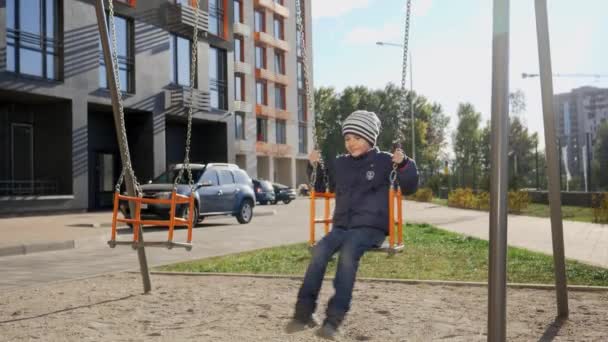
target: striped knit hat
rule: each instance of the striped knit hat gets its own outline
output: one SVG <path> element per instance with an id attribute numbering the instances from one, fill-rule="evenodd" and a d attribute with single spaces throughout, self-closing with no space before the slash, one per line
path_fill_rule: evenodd
<path id="1" fill-rule="evenodd" d="M 345 135 L 349 133 L 355 134 L 360 136 L 370 143 L 372 147 L 376 145 L 377 138 L 380 132 L 381 123 L 377 116 L 374 112 L 370 112 L 363 110 L 357 110 L 349 115 L 342 124 L 342 134 Z"/>

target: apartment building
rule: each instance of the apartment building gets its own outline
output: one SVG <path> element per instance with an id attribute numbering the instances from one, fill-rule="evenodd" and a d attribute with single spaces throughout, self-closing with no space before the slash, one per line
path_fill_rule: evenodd
<path id="1" fill-rule="evenodd" d="M 575 177 L 583 177 L 584 167 L 583 160 L 593 160 L 593 147 L 595 143 L 600 125 L 608 120 L 608 89 L 587 86 L 574 89 L 570 93 L 557 94 L 554 98 L 554 104 L 556 119 L 556 126 L 560 147 L 567 147 L 567 163 L 569 172 Z M 587 170 L 590 170 L 588 163 Z M 591 145 L 591 149 L 586 147 Z M 560 149 L 562 159 L 563 155 Z"/>
<path id="2" fill-rule="evenodd" d="M 211 0 L 134 0 L 114 0 L 119 76 L 124 103 L 126 128 L 133 165 L 140 182 L 146 182 L 183 160 L 186 136 L 186 114 L 191 106 L 194 112 L 191 155 L 192 162 L 237 162 L 253 176 L 280 181 L 290 185 L 303 182 L 306 156 L 310 143 L 312 113 L 303 107 L 298 118 L 297 55 L 295 17 L 295 1 Z M 34 211 L 93 210 L 110 206 L 115 182 L 122 168 L 113 118 L 105 64 L 103 60 L 94 0 L 4 0 L 0 5 L 0 214 Z M 190 55 L 196 6 L 199 14 L 198 58 L 194 84 L 190 84 Z M 264 46 L 265 66 L 256 69 L 255 46 Z M 307 37 L 310 37 L 310 1 L 303 1 Z M 257 31 L 254 22 L 255 13 L 264 13 L 264 29 Z M 256 84 L 261 81 L 265 86 L 262 102 L 257 101 Z M 280 69 L 275 70 L 274 57 L 281 54 Z M 274 28 L 276 20 L 278 29 L 279 35 L 275 37 Z"/>

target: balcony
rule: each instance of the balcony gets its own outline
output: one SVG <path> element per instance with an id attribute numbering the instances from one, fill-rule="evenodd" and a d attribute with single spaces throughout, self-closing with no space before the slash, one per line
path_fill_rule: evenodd
<path id="1" fill-rule="evenodd" d="M 234 23 L 233 28 L 234 34 L 235 34 L 248 37 L 251 35 L 251 29 L 249 26 L 242 23 Z"/>
<path id="2" fill-rule="evenodd" d="M 254 6 L 257 7 L 261 7 L 269 10 L 274 11 L 275 5 L 273 0 L 255 0 L 254 2 Z"/>
<path id="3" fill-rule="evenodd" d="M 264 105 L 257 104 L 256 107 L 256 115 L 258 116 L 262 116 L 270 118 L 274 118 L 275 114 L 275 112 L 274 108 Z"/>
<path id="4" fill-rule="evenodd" d="M 244 101 L 236 101 L 236 99 L 233 103 L 233 108 L 234 111 L 250 113 L 252 112 L 253 108 L 252 104 L 248 103 Z"/>
<path id="5" fill-rule="evenodd" d="M 275 82 L 275 74 L 268 70 L 269 69 L 264 69 L 256 68 L 255 73 L 255 77 L 258 79 L 263 79 L 271 82 Z"/>
<path id="6" fill-rule="evenodd" d="M 275 43 L 275 40 L 273 36 L 267 33 L 263 32 L 254 32 L 254 37 L 255 41 L 260 42 L 268 46 L 269 46 L 273 47 Z"/>
<path id="7" fill-rule="evenodd" d="M 274 74 L 274 79 L 275 83 L 279 83 L 286 86 L 289 84 L 289 79 L 287 75 L 279 74 Z"/>
<path id="8" fill-rule="evenodd" d="M 286 157 L 292 155 L 292 147 L 288 145 L 282 144 L 277 144 L 259 141 L 256 144 L 256 153 L 264 155 L 272 156 L 277 157 Z"/>
<path id="9" fill-rule="evenodd" d="M 291 113 L 288 111 L 281 109 L 275 109 L 275 115 L 274 115 L 276 119 L 280 119 L 282 120 L 289 121 L 291 118 Z"/>
<path id="10" fill-rule="evenodd" d="M 236 73 L 240 73 L 250 75 L 251 73 L 251 69 L 252 69 L 250 64 L 243 62 L 236 61 L 234 64 L 234 72 Z"/>
<path id="11" fill-rule="evenodd" d="M 194 8 L 188 5 L 176 4 L 172 3 L 168 3 L 160 9 L 165 17 L 167 27 L 169 31 L 180 33 L 189 36 L 192 36 L 195 23 L 196 10 L 199 12 L 199 22 L 198 29 L 201 34 L 204 32 L 208 32 L 209 26 L 209 16 L 207 12 L 203 10 Z"/>
<path id="12" fill-rule="evenodd" d="M 290 47 L 288 42 L 284 40 L 278 39 L 275 38 L 274 41 L 273 45 L 276 49 L 277 48 L 286 52 L 288 52 L 290 51 Z"/>
<path id="13" fill-rule="evenodd" d="M 288 18 L 290 14 L 290 12 L 288 8 L 282 5 L 275 3 L 274 2 L 274 7 L 273 9 L 275 13 L 285 18 Z"/>
<path id="14" fill-rule="evenodd" d="M 289 18 L 290 12 L 288 8 L 282 5 L 276 3 L 272 0 L 255 0 L 254 5 L 255 7 L 262 8 L 272 11 L 277 14 L 285 18 Z"/>
<path id="15" fill-rule="evenodd" d="M 211 109 L 210 104 L 210 94 L 195 88 L 182 87 L 178 87 L 173 89 L 165 90 L 165 109 L 168 109 L 172 107 L 183 107 L 187 108 L 192 107 L 196 111 L 210 112 Z"/>

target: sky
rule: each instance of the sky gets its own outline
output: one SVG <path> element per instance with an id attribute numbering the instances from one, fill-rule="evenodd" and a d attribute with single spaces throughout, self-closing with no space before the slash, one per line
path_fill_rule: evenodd
<path id="1" fill-rule="evenodd" d="M 481 113 L 483 124 L 491 117 L 492 0 L 412 0 L 412 15 L 410 31 L 410 47 L 413 67 L 408 69 L 408 89 L 412 78 L 414 90 L 431 101 L 441 104 L 446 114 L 451 118 L 450 131 L 457 125 L 456 111 L 459 103 L 469 102 Z M 402 48 L 376 45 L 377 41 L 402 43 L 406 0 L 312 0 L 314 77 L 315 86 L 333 86 L 338 92 L 349 86 L 362 85 L 372 88 L 382 88 L 389 82 L 401 84 Z M 600 74 L 606 77 L 553 77 L 554 94 L 564 93 L 581 86 L 608 87 L 608 4 L 607 0 L 547 0 L 548 6 L 552 66 L 553 74 Z M 532 132 L 540 132 L 540 147 L 544 146 L 544 132 L 539 77 L 522 79 L 521 73 L 539 73 L 534 0 L 510 0 L 510 91 L 521 90 L 526 96 L 527 110 L 519 115 Z"/>

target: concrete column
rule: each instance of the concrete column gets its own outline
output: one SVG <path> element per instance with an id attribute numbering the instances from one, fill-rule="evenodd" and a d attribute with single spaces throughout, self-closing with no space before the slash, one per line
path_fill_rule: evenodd
<path id="1" fill-rule="evenodd" d="M 72 167 L 73 189 L 74 200 L 73 209 L 87 209 L 89 205 L 89 164 L 88 137 L 88 111 L 86 97 L 86 93 L 81 96 L 77 96 L 73 98 L 71 111 L 72 127 Z"/>

